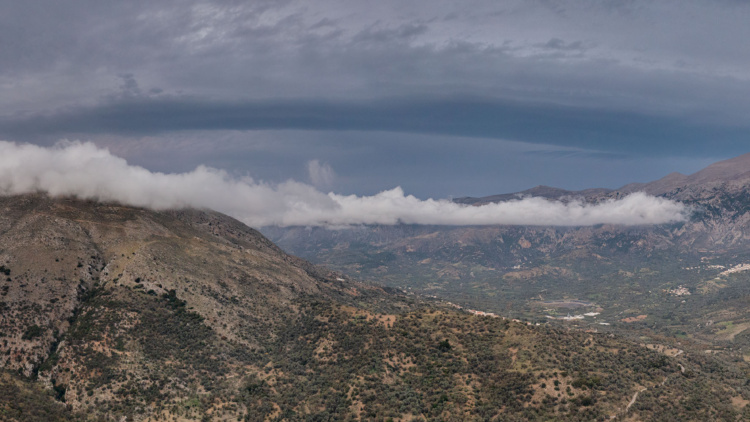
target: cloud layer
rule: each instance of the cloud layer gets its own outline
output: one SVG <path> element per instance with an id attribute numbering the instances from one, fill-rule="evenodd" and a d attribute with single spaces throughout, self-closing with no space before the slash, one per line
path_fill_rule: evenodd
<path id="1" fill-rule="evenodd" d="M 525 198 L 520 200 L 480 206 L 466 206 L 443 200 L 422 200 L 407 194 L 399 187 L 370 196 L 343 195 L 321 192 L 313 186 L 293 181 L 272 185 L 255 181 L 248 177 L 233 177 L 223 170 L 201 166 L 190 172 L 169 174 L 153 172 L 130 163 L 91 143 L 62 142 L 50 148 L 0 141 L 0 193 L 5 195 L 42 192 L 55 196 L 66 196 L 116 202 L 128 205 L 158 209 L 193 207 L 214 209 L 232 216 L 252 226 L 281 225 L 340 226 L 366 224 L 395 224 L 480 225 L 502 224 L 574 226 L 600 224 L 618 224 L 629 225 L 658 224 L 686 220 L 689 210 L 679 203 L 638 193 L 619 200 L 610 200 L 597 204 L 551 202 L 541 198 Z"/>

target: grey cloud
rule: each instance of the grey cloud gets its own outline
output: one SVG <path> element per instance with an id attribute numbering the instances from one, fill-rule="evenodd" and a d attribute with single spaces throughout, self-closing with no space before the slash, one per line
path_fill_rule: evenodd
<path id="1" fill-rule="evenodd" d="M 123 94 L 127 96 L 137 97 L 141 95 L 141 91 L 139 86 L 133 75 L 134 74 L 123 74 L 118 76 L 123 80 L 121 87 L 120 88 Z"/>
<path id="2" fill-rule="evenodd" d="M 591 106 L 634 109 L 666 101 L 683 107 L 731 109 L 739 107 L 737 117 L 750 110 L 747 100 L 727 105 L 711 92 L 747 92 L 746 82 L 725 77 L 741 77 L 750 60 L 741 44 L 750 34 L 735 6 L 696 2 L 662 3 L 639 1 L 615 8 L 611 2 L 553 2 L 554 8 L 566 13 L 547 13 L 549 2 L 473 2 L 470 7 L 450 2 L 431 2 L 435 15 L 455 15 L 450 23 L 435 20 L 420 4 L 385 3 L 380 7 L 358 2 L 176 2 L 130 2 L 105 7 L 99 2 L 78 2 L 73 5 L 20 2 L 10 5 L 0 29 L 5 61 L 0 77 L 12 78 L 21 75 L 42 84 L 52 101 L 37 101 L 36 112 L 48 104 L 61 106 L 89 101 L 106 81 L 121 73 L 134 73 L 144 87 L 158 87 L 169 92 L 180 91 L 222 99 L 294 98 L 298 97 L 363 99 L 449 90 L 466 95 L 492 94 L 500 97 L 529 96 L 548 103 L 574 103 L 586 100 Z M 563 51 L 588 46 L 594 41 L 597 48 L 589 48 L 571 64 L 567 55 L 535 57 L 532 50 L 540 44 Z M 79 91 L 68 91 L 53 79 L 46 86 L 41 80 L 51 73 L 78 82 Z M 499 8 L 506 13 L 491 18 L 489 12 Z M 681 61 L 690 65 L 686 68 L 673 65 Z M 691 16 L 705 17 L 692 23 Z M 325 27 L 331 31 L 316 32 Z"/>
<path id="3" fill-rule="evenodd" d="M 577 107 L 553 106 L 529 102 L 501 100 L 477 97 L 454 98 L 450 97 L 393 98 L 374 101 L 338 101 L 288 100 L 241 102 L 212 101 L 200 97 L 134 94 L 132 86 L 122 94 L 96 106 L 72 107 L 47 114 L 34 114 L 0 120 L 0 134 L 9 139 L 25 139 L 43 137 L 50 139 L 91 134 L 145 135 L 188 130 L 318 130 L 403 132 L 515 140 L 525 142 L 597 149 L 607 142 L 606 152 L 614 154 L 647 154 L 670 155 L 677 149 L 693 154 L 704 154 L 718 147 L 731 152 L 742 153 L 750 128 L 743 126 L 724 126 L 697 122 L 690 116 L 660 116 Z"/>
<path id="4" fill-rule="evenodd" d="M 392 29 L 388 28 L 381 28 L 377 24 L 365 29 L 357 34 L 353 37 L 353 43 L 355 46 L 361 43 L 369 43 L 388 44 L 392 42 L 406 42 L 411 41 L 416 37 L 425 33 L 428 31 L 428 26 L 421 23 L 404 24 Z"/>
<path id="5" fill-rule="evenodd" d="M 547 42 L 541 45 L 544 47 L 549 49 L 562 50 L 572 50 L 576 51 L 584 49 L 582 41 L 577 41 L 568 43 L 561 39 L 557 38 L 552 38 Z"/>

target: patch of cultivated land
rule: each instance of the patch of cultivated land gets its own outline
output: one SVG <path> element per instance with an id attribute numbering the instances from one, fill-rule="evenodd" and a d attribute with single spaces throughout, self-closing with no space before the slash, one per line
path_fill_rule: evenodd
<path id="1" fill-rule="evenodd" d="M 719 340 L 724 340 L 733 341 L 737 335 L 741 333 L 750 328 L 750 322 L 735 323 L 728 321 L 728 322 L 717 324 L 718 325 L 726 327 L 717 332 L 716 337 Z"/>

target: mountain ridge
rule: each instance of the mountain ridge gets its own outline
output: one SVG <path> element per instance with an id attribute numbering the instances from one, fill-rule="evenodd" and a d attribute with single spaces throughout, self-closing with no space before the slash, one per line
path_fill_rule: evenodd
<path id="1" fill-rule="evenodd" d="M 673 172 L 659 179 L 650 182 L 640 183 L 630 183 L 616 189 L 600 188 L 590 188 L 574 191 L 549 186 L 541 185 L 523 191 L 479 197 L 461 197 L 453 200 L 457 203 L 475 205 L 506 201 L 530 196 L 556 200 L 568 198 L 578 198 L 588 200 L 594 200 L 628 193 L 641 192 L 659 196 L 664 195 L 677 189 L 705 189 L 728 183 L 738 184 L 750 181 L 750 152 L 742 155 L 714 163 L 688 176 L 678 172 Z"/>

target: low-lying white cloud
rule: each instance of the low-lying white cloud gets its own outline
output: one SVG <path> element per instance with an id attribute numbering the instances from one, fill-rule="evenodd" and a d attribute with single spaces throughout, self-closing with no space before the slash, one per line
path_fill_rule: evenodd
<path id="1" fill-rule="evenodd" d="M 368 224 L 501 225 L 542 225 L 575 226 L 602 224 L 643 225 L 685 221 L 690 210 L 680 203 L 639 193 L 594 204 L 552 201 L 541 198 L 526 198 L 502 203 L 473 206 L 457 204 L 447 200 L 422 200 L 407 194 L 399 187 L 371 196 L 342 195 L 322 192 L 310 185 L 293 181 L 273 185 L 246 178 L 233 177 L 223 170 L 200 166 L 191 172 L 172 174 L 153 172 L 141 167 L 128 164 L 125 160 L 91 143 L 65 141 L 49 148 L 33 145 L 0 141 L 0 193 L 6 195 L 41 192 L 56 196 L 71 196 L 155 209 L 183 208 L 187 207 L 208 208 L 225 213 L 255 227 L 272 225 L 287 226 L 293 225 L 334 226 Z"/>

